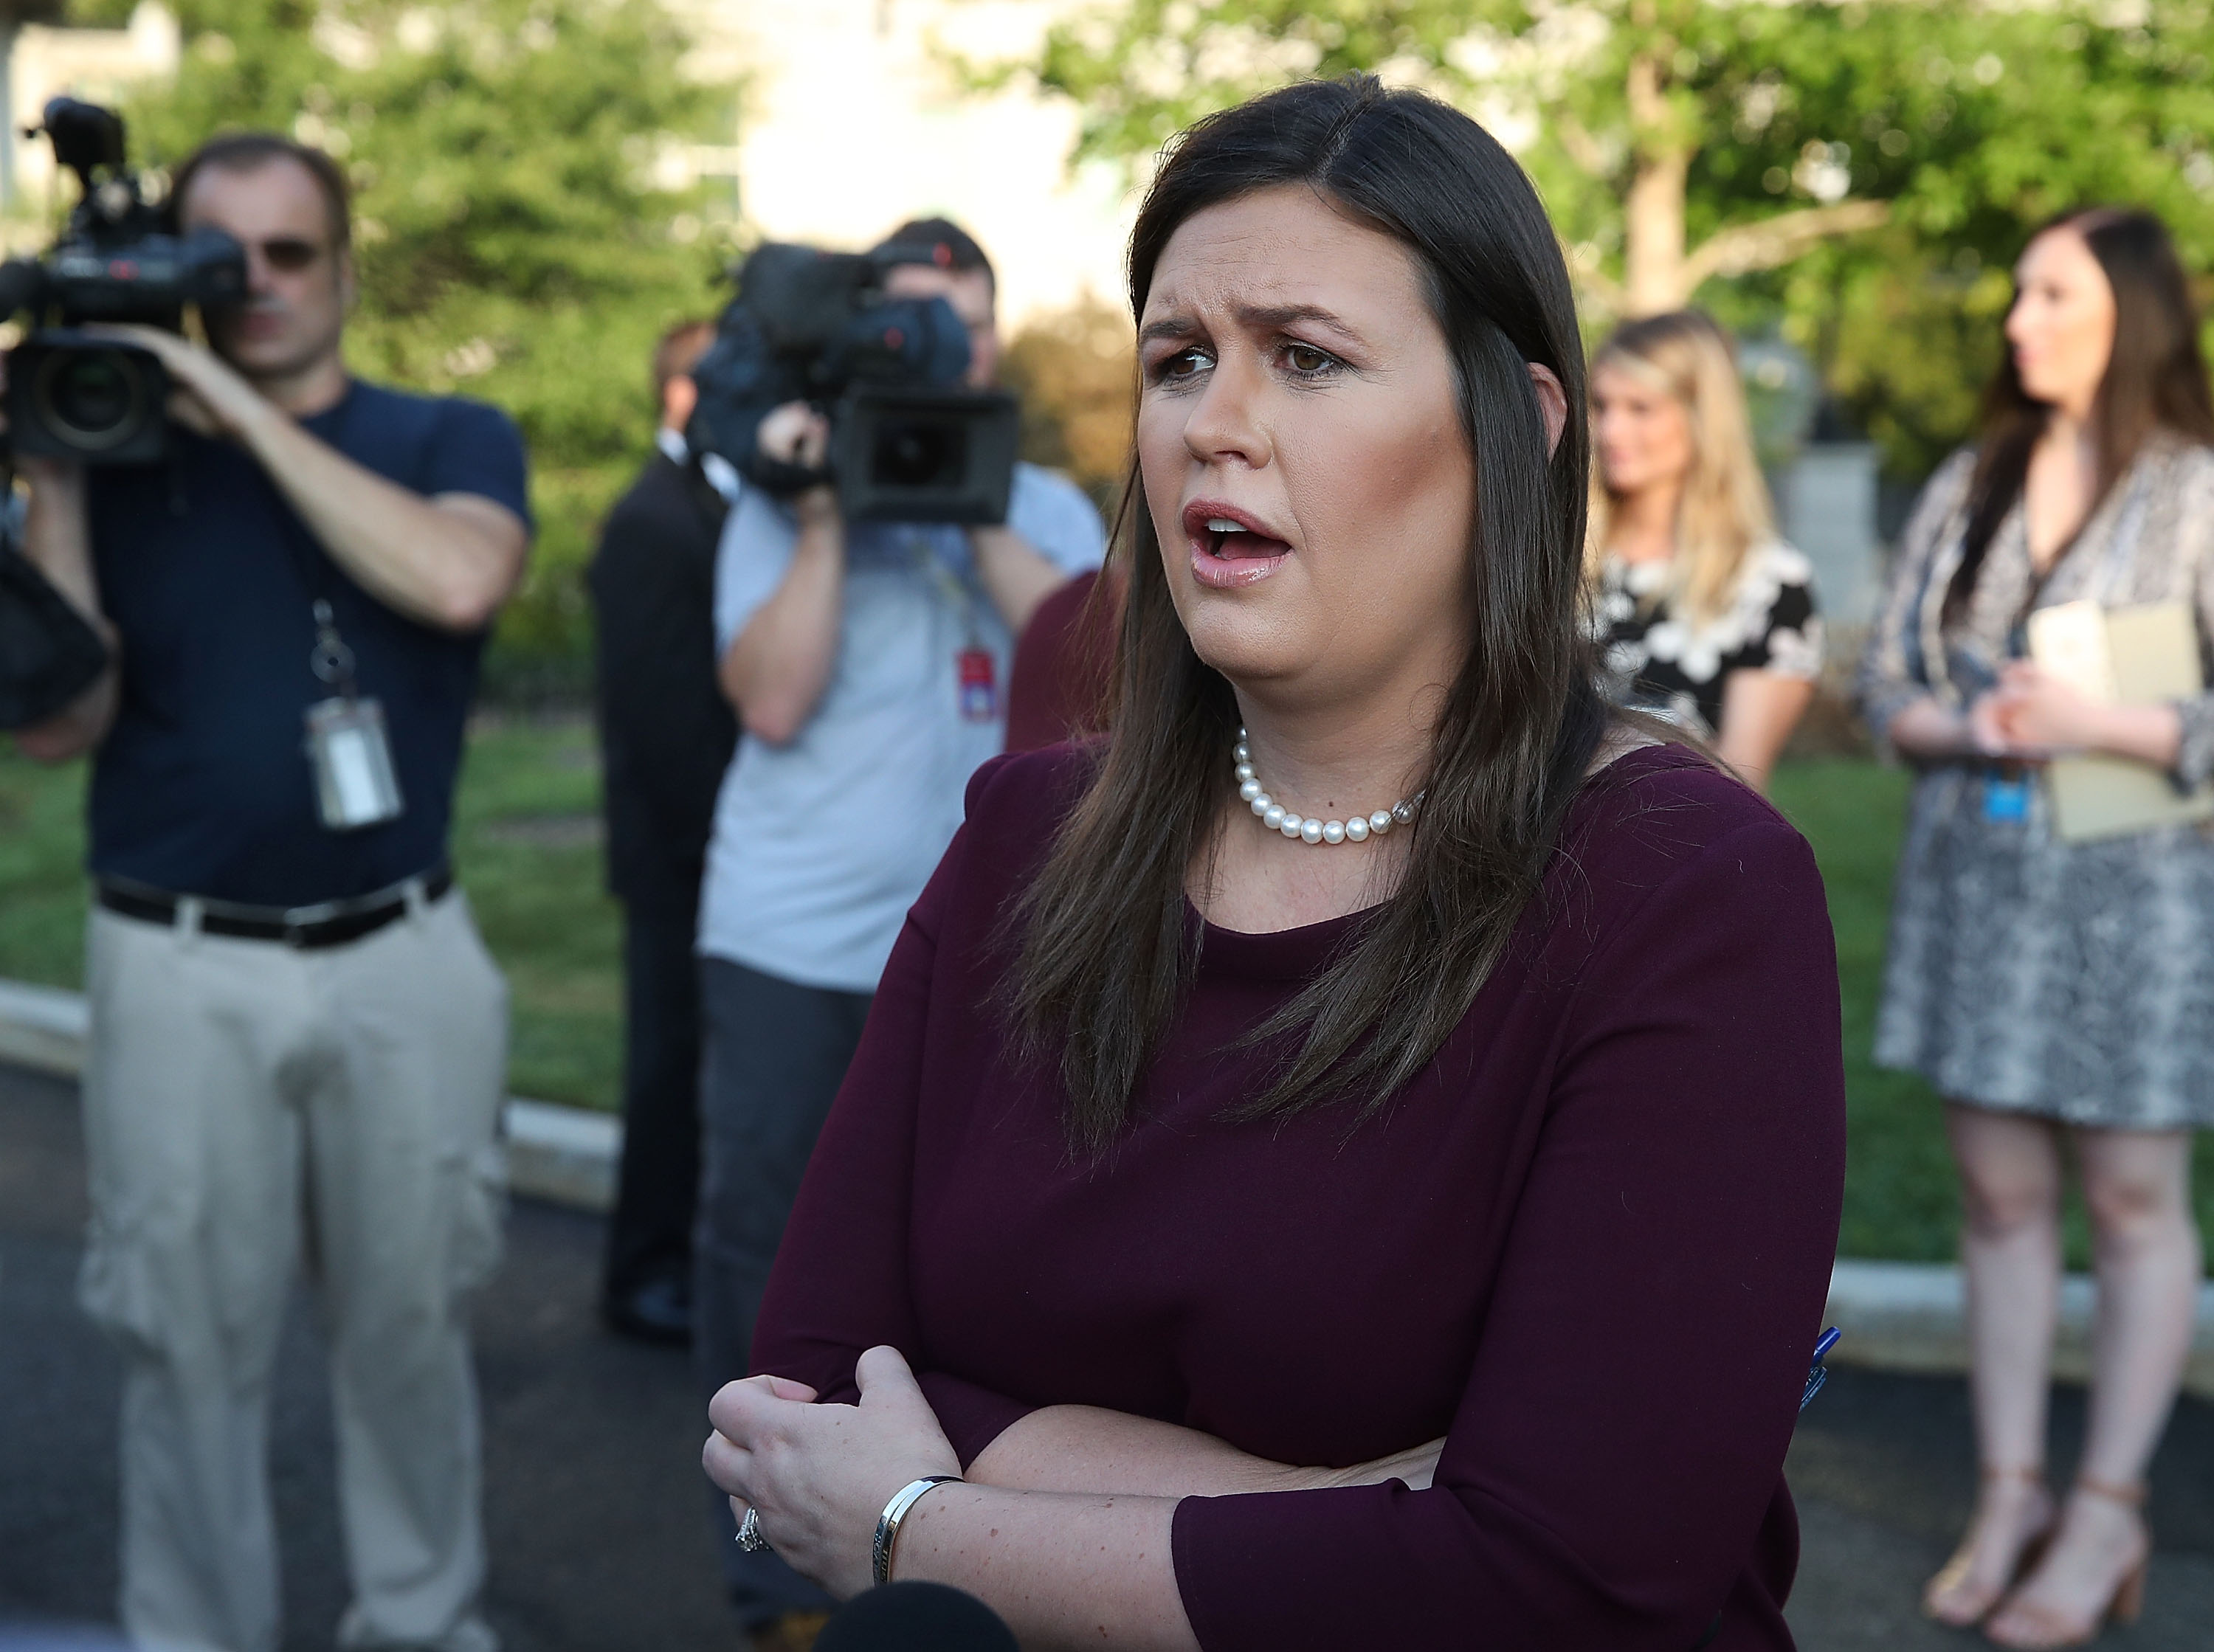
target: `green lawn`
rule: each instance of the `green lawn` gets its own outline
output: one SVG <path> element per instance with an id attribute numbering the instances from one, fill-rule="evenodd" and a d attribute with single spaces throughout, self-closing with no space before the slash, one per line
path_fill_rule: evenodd
<path id="1" fill-rule="evenodd" d="M 523 1094 L 606 1108 L 615 1106 L 619 1086 L 621 1015 L 618 912 L 605 893 L 596 833 L 597 771 L 590 730 L 580 722 L 484 722 L 473 735 L 459 799 L 456 863 L 486 935 L 515 987 L 513 1089 Z M 1918 1079 L 1876 1070 L 1868 1058 L 1892 867 L 1906 789 L 1905 776 L 1862 759 L 1818 759 L 1785 764 L 1776 776 L 1775 799 L 1811 840 L 1826 875 L 1838 947 L 1851 1134 L 1843 1253 L 1935 1261 L 1954 1254 L 1954 1195 L 1936 1100 Z M 82 969 L 81 767 L 44 771 L 10 753 L 0 754 L 0 976 L 76 986 Z M 2214 1233 L 2214 1131 L 2199 1140 L 2199 1199 L 2202 1222 Z M 2080 1221 L 2071 1216 L 2070 1254 L 2080 1265 L 2085 1254 Z"/>
<path id="2" fill-rule="evenodd" d="M 455 863 L 488 943 L 507 972 L 514 992 L 511 1085 L 517 1093 L 611 1109 L 619 1102 L 621 1009 L 619 911 L 606 894 L 597 834 L 598 769 L 590 727 L 565 722 L 486 722 L 473 733 L 457 803 Z M 9 751 L 0 752 L 0 976 L 76 987 L 81 981 L 84 886 L 81 876 L 83 765 L 43 770 Z"/>

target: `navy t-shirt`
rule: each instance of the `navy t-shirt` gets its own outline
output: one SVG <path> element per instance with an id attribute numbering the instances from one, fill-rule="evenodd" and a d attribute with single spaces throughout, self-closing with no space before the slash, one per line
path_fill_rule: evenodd
<path id="1" fill-rule="evenodd" d="M 396 613 L 352 582 L 332 559 L 255 460 L 238 447 L 172 426 L 170 455 L 157 466 L 100 467 L 88 479 L 92 546 L 104 607 L 121 634 L 121 696 L 116 722 L 95 759 L 89 806 L 91 870 L 176 892 L 270 905 L 301 905 L 369 893 L 424 871 L 441 859 L 484 637 L 446 632 Z M 335 406 L 302 421 L 305 430 L 364 466 L 424 497 L 461 491 L 488 498 L 528 520 L 525 457 L 518 431 L 502 412 L 478 403 L 414 396 L 355 381 Z M 398 820 L 342 833 L 321 825 L 304 732 L 307 707 L 334 692 L 312 672 L 315 598 L 326 598 L 355 660 L 359 693 L 381 700 L 405 807 Z"/>

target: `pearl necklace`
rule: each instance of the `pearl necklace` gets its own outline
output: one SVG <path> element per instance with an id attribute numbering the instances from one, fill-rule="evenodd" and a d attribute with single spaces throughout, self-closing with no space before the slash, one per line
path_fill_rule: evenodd
<path id="1" fill-rule="evenodd" d="M 1258 783 L 1244 727 L 1240 727 L 1232 754 L 1239 795 L 1266 827 L 1308 844 L 1361 843 L 1372 836 L 1383 836 L 1395 825 L 1410 825 L 1423 793 L 1402 801 L 1387 810 L 1379 810 L 1365 817 L 1357 814 L 1345 821 L 1304 818 L 1276 803 Z"/>

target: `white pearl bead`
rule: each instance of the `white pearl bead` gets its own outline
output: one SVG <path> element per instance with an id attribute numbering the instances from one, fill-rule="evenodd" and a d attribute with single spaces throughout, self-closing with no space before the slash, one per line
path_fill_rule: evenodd
<path id="1" fill-rule="evenodd" d="M 1248 762 L 1239 762 L 1235 767 L 1234 772 L 1240 782 L 1249 782 L 1256 779 L 1256 771 L 1254 765 Z"/>
<path id="2" fill-rule="evenodd" d="M 1414 817 L 1414 808 L 1411 802 L 1404 801 L 1395 805 L 1391 813 L 1393 819 L 1399 826 L 1410 824 Z"/>
<path id="3" fill-rule="evenodd" d="M 1320 834 L 1323 841 L 1335 845 L 1345 840 L 1346 828 L 1344 822 L 1333 820 L 1323 824 Z"/>
<path id="4" fill-rule="evenodd" d="M 1287 814 L 1278 829 L 1288 838 L 1297 838 L 1301 835 L 1303 824 L 1300 816 Z"/>
<path id="5" fill-rule="evenodd" d="M 1281 829 L 1287 817 L 1287 812 L 1279 805 L 1271 802 L 1261 815 L 1264 824 L 1271 829 Z M 1255 799 L 1257 805 L 1260 800 Z"/>
<path id="6" fill-rule="evenodd" d="M 1390 810 L 1379 810 L 1371 814 L 1368 820 L 1368 826 L 1372 833 L 1380 836 L 1388 832 L 1393 823 L 1393 815 Z"/>
<path id="7" fill-rule="evenodd" d="M 1370 826 L 1366 817 L 1356 816 L 1344 824 L 1343 832 L 1346 840 L 1355 843 L 1364 842 L 1370 835 Z"/>
<path id="8" fill-rule="evenodd" d="M 1241 740 L 1233 748 L 1233 761 L 1242 764 L 1251 761 L 1251 753 L 1248 745 Z"/>
<path id="9" fill-rule="evenodd" d="M 1263 789 L 1249 801 L 1249 805 L 1256 816 L 1263 816 L 1273 801 Z"/>
<path id="10" fill-rule="evenodd" d="M 1239 788 L 1239 795 L 1242 800 L 1250 804 L 1261 795 L 1261 788 L 1257 780 L 1249 777 L 1244 780 Z"/>
<path id="11" fill-rule="evenodd" d="M 1324 824 L 1317 820 L 1309 817 L 1301 822 L 1300 834 L 1303 840 L 1310 844 L 1322 842 L 1324 836 Z"/>

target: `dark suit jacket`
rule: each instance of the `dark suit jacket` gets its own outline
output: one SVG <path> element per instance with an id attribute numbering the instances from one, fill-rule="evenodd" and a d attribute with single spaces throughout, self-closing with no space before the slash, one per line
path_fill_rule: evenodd
<path id="1" fill-rule="evenodd" d="M 694 465 L 680 466 L 657 452 L 609 517 L 586 578 L 597 615 L 598 712 L 603 751 L 609 886 L 627 902 L 688 905 L 695 901 L 719 784 L 735 746 L 737 723 L 717 683 L 713 607 L 716 552 L 726 505 Z"/>

